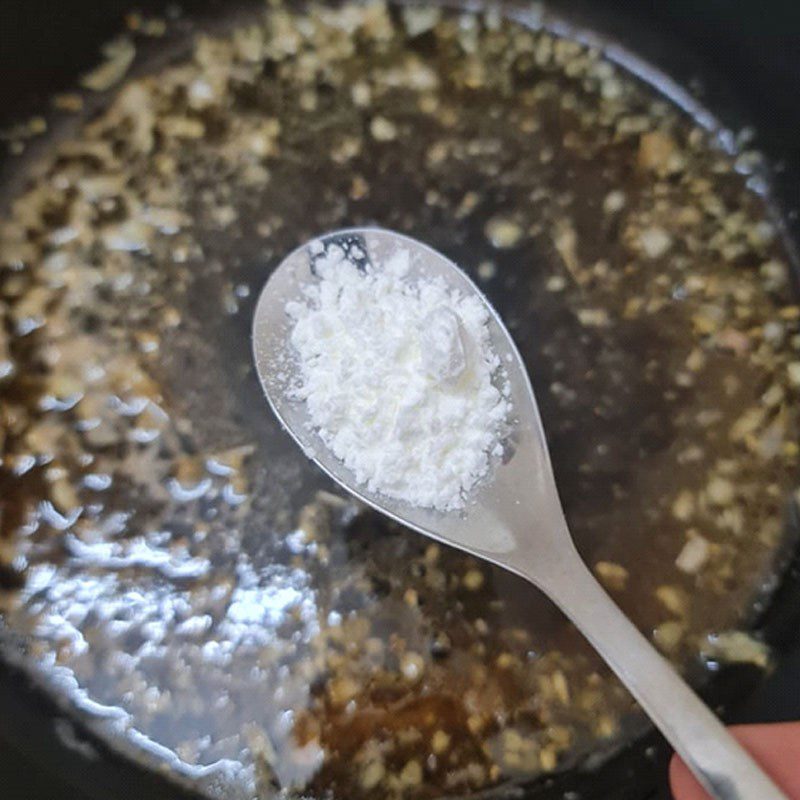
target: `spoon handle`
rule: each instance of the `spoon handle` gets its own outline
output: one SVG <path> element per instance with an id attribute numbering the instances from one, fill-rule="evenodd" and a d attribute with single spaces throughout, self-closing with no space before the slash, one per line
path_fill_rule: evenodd
<path id="1" fill-rule="evenodd" d="M 701 784 L 716 800 L 788 800 L 785 796 L 667 662 L 627 618 L 606 593 L 575 551 L 571 551 L 545 581 L 535 581 L 573 622 L 613 670 L 688 766 Z"/>

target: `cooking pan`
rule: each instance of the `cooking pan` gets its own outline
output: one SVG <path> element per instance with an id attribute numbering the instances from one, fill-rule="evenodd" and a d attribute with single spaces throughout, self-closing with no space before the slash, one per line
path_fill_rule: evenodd
<path id="1" fill-rule="evenodd" d="M 613 44 L 618 58 L 679 99 L 694 96 L 731 130 L 753 127 L 757 145 L 769 158 L 773 191 L 792 239 L 800 239 L 800 101 L 800 72 L 795 55 L 800 51 L 800 12 L 794 4 L 775 1 L 731 4 L 719 0 L 631 6 L 625 3 L 596 0 L 592 3 L 555 2 L 546 6 L 579 31 Z M 53 797 L 58 792 L 74 798 L 175 798 L 192 796 L 163 776 L 127 760 L 107 746 L 27 678 L 20 668 L 4 663 L 0 667 L 0 777 L 7 798 Z M 68 0 L 57 5 L 41 1 L 5 0 L 0 9 L 0 119 L 3 127 L 45 107 L 48 95 L 72 87 L 77 76 L 96 63 L 99 46 L 119 29 L 128 4 L 111 0 L 100 8 L 83 0 Z M 744 666 L 722 668 L 703 689 L 704 698 L 733 721 L 774 721 L 800 718 L 800 552 L 787 553 L 779 584 L 753 616 L 752 627 L 780 654 L 778 670 L 766 678 L 758 671 Z M 637 800 L 669 797 L 664 775 L 669 752 L 661 737 L 649 732 L 592 771 L 577 770 L 540 781 L 518 796 L 532 800 L 562 797 Z M 183 15 L 214 18 L 225 4 L 201 2 L 183 8 Z M 148 13 L 164 13 L 166 4 L 154 2 L 136 6 Z M 6 158 L 0 165 L 0 176 L 13 176 L 14 162 Z"/>

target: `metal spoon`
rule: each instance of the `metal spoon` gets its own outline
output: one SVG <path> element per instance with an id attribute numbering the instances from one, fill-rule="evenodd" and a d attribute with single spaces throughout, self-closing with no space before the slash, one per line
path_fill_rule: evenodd
<path id="1" fill-rule="evenodd" d="M 257 304 L 253 328 L 253 347 L 258 374 L 268 400 L 278 418 L 306 453 L 331 477 L 354 496 L 409 528 L 507 569 L 527 579 L 553 600 L 604 658 L 710 794 L 721 800 L 778 800 L 785 797 L 659 653 L 613 603 L 581 559 L 573 543 L 559 499 L 536 401 L 524 364 L 509 333 L 482 293 L 454 263 L 429 247 L 406 236 L 379 229 L 354 229 L 330 233 L 290 254 L 269 277 Z M 463 294 L 474 294 L 487 304 L 492 346 L 505 365 L 510 383 L 513 420 L 506 455 L 489 480 L 475 489 L 463 512 L 445 513 L 415 507 L 372 492 L 356 482 L 351 472 L 324 446 L 309 421 L 305 405 L 293 398 L 289 387 L 296 376 L 289 337 L 291 326 L 285 304 L 300 299 L 303 287 L 316 280 L 315 262 L 322 250 L 334 245 L 345 249 L 360 268 L 380 268 L 385 256 L 401 246 L 411 252 L 411 280 L 417 275 L 440 276 Z"/>

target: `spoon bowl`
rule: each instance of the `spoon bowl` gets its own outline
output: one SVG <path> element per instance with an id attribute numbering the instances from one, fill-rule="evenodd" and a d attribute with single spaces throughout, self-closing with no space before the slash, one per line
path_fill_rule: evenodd
<path id="1" fill-rule="evenodd" d="M 347 491 L 380 512 L 425 535 L 510 570 L 531 582 L 549 596 L 592 643 L 691 769 L 705 789 L 720 800 L 779 800 L 785 797 L 659 653 L 609 598 L 577 553 L 562 510 L 536 400 L 524 363 L 507 329 L 484 295 L 456 264 L 428 246 L 409 237 L 382 229 L 360 228 L 332 232 L 291 252 L 270 276 L 257 303 L 253 327 L 253 350 L 259 378 L 272 409 L 306 454 Z M 502 457 L 491 465 L 490 475 L 471 490 L 464 508 L 450 513 L 416 507 L 369 490 L 325 445 L 311 423 L 305 404 L 296 394 L 298 363 L 290 341 L 292 326 L 286 304 L 303 300 L 305 288 L 319 279 L 314 266 L 319 256 L 333 247 L 341 248 L 361 269 L 379 270 L 390 254 L 404 248 L 410 255 L 409 281 L 421 276 L 443 278 L 451 288 L 479 298 L 486 305 L 491 345 L 501 364 L 502 380 L 508 382 L 511 411 Z"/>
<path id="2" fill-rule="evenodd" d="M 479 483 L 468 498 L 464 510 L 447 513 L 414 506 L 369 490 L 324 444 L 310 420 L 305 404 L 297 401 L 292 378 L 297 374 L 296 358 L 289 342 L 291 321 L 286 312 L 286 303 L 303 300 L 303 289 L 317 279 L 312 267 L 313 259 L 306 244 L 292 252 L 272 274 L 259 299 L 254 318 L 253 343 L 257 371 L 268 400 L 275 414 L 307 455 L 331 477 L 357 498 L 406 526 L 446 544 L 458 546 L 514 571 L 519 554 L 514 551 L 525 546 L 527 558 L 543 566 L 551 550 L 548 542 L 539 541 L 536 553 L 529 550 L 534 544 L 530 535 L 531 519 L 542 518 L 542 530 L 553 531 L 545 515 L 558 509 L 547 509 L 556 493 L 541 421 L 530 381 L 518 350 L 500 318 L 479 289 L 454 263 L 428 246 L 402 235 L 379 229 L 355 229 L 336 232 L 319 239 L 326 247 L 358 238 L 370 259 L 372 269 L 379 269 L 391 252 L 402 246 L 411 254 L 409 281 L 421 276 L 445 278 L 448 285 L 464 294 L 479 296 L 489 313 L 488 324 L 492 348 L 502 362 L 504 376 L 510 388 L 511 420 L 503 457 L 492 464 L 492 477 Z"/>

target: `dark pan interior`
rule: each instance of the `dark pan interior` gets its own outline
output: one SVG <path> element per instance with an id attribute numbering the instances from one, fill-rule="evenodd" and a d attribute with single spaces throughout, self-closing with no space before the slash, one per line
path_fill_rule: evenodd
<path id="1" fill-rule="evenodd" d="M 590 2 L 554 2 L 549 5 L 575 23 L 613 38 L 675 79 L 677 83 L 699 89 L 702 102 L 733 130 L 752 124 L 758 134 L 756 142 L 775 166 L 775 192 L 794 240 L 800 239 L 800 68 L 795 55 L 800 51 L 800 6 L 775 0 L 731 4 L 721 0 L 687 0 L 633 7 L 621 0 L 594 0 Z M 0 667 L 0 783 L 7 798 L 51 798 L 67 790 L 69 798 L 174 798 L 187 796 L 160 778 L 131 765 L 61 717 L 56 707 L 8 667 Z M 96 62 L 98 45 L 118 30 L 128 2 L 109 0 L 100 8 L 86 0 L 65 0 L 57 5 L 41 0 L 3 0 L 0 7 L 0 125 L 44 106 L 47 95 L 70 86 L 76 75 Z M 770 606 L 764 610 L 757 625 L 768 641 L 787 656 L 782 667 L 760 686 L 755 672 L 741 667 L 723 671 L 709 688 L 706 699 L 728 709 L 728 718 L 737 721 L 800 719 L 800 553 L 796 553 Z M 565 791 L 575 792 L 575 797 L 632 800 L 669 797 L 663 778 L 668 752 L 661 738 L 652 735 L 614 758 L 595 774 L 548 781 L 528 795 L 529 799 L 563 797 Z M 201 1 L 187 3 L 184 13 L 204 13 L 224 4 Z M 138 9 L 162 11 L 164 2 L 140 2 Z M 91 739 L 93 751 L 81 746 Z M 745 705 L 740 698 L 752 695 Z"/>

